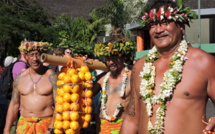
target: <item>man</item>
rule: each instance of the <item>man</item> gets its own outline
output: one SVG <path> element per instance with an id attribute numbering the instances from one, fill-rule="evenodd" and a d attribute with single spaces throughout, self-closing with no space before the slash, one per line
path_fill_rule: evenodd
<path id="1" fill-rule="evenodd" d="M 58 73 L 60 71 L 62 66 L 58 65 L 50 64 L 46 63 L 43 64 L 45 65 L 46 64 L 46 66 L 47 66 L 55 72 Z M 51 55 L 58 56 L 62 57 L 64 53 L 64 49 L 59 47 L 58 47 L 53 50 L 53 54 Z"/>
<path id="2" fill-rule="evenodd" d="M 66 48 L 64 51 L 64 55 L 69 56 L 67 57 L 72 57 L 72 50 L 70 48 Z"/>
<path id="3" fill-rule="evenodd" d="M 197 48 L 193 48 L 183 37 L 185 30 L 185 24 L 189 24 L 190 20 L 194 17 L 194 13 L 188 8 L 174 8 L 176 7 L 175 3 L 169 2 L 158 2 L 151 9 L 151 11 L 143 16 L 143 22 L 149 25 L 149 31 L 152 42 L 155 46 L 150 50 L 148 55 L 137 61 L 133 67 L 131 79 L 132 96 L 129 105 L 129 107 L 126 112 L 127 114 L 122 125 L 121 134 L 147 134 L 202 134 L 204 132 L 209 133 L 209 131 L 214 131 L 215 122 L 214 118 L 211 118 L 207 126 L 202 120 L 206 113 L 206 104 L 209 97 L 213 102 L 215 99 L 215 69 L 214 71 L 215 62 L 214 58 L 209 54 Z"/>
<path id="4" fill-rule="evenodd" d="M 20 54 L 20 58 L 19 58 L 18 62 L 15 63 L 12 70 L 13 75 L 13 79 L 14 79 L 23 71 L 28 68 L 28 65 L 25 57 L 25 53 L 21 48 L 21 44 L 19 47 Z"/>
<path id="5" fill-rule="evenodd" d="M 107 66 L 109 70 L 106 74 L 97 81 L 94 84 L 93 88 L 94 94 L 98 93 L 101 89 L 101 100 L 100 117 L 101 123 L 100 127 L 100 132 L 101 134 L 110 133 L 119 133 L 121 127 L 122 121 L 125 116 L 125 112 L 123 112 L 127 109 L 128 101 L 130 98 L 130 76 L 131 72 L 125 64 L 126 60 L 126 57 L 131 57 L 134 51 L 134 44 L 132 43 L 119 38 L 116 38 L 105 44 L 96 44 L 94 51 L 97 55 L 98 56 L 105 56 L 105 61 Z M 122 50 L 126 50 L 127 49 L 126 53 Z"/>
<path id="6" fill-rule="evenodd" d="M 56 82 L 57 78 L 55 73 L 50 69 L 49 69 L 41 64 L 40 59 L 41 53 L 46 51 L 48 47 L 48 43 L 42 42 L 22 42 L 22 48 L 25 52 L 27 61 L 29 63 L 30 67 L 18 75 L 13 84 L 13 92 L 11 101 L 8 109 L 5 128 L 4 129 L 4 134 L 9 134 L 12 125 L 17 116 L 18 111 L 20 106 L 21 108 L 20 113 L 21 115 L 19 119 L 16 132 L 17 134 L 30 133 L 45 133 L 49 134 L 53 129 L 53 125 L 52 118 L 54 111 L 53 107 L 54 103 L 54 100 L 56 92 Z"/>

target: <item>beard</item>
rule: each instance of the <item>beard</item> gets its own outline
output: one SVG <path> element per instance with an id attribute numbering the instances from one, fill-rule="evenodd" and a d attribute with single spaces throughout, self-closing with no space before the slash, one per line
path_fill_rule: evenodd
<path id="1" fill-rule="evenodd" d="M 118 77 L 121 72 L 122 71 L 118 69 L 116 70 L 110 70 L 111 74 L 111 75 L 113 78 L 117 78 L 117 75 Z"/>

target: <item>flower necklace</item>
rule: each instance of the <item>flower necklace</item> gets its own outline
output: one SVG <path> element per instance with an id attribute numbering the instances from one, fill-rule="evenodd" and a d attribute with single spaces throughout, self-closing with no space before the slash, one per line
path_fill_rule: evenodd
<path id="1" fill-rule="evenodd" d="M 107 115 L 106 110 L 106 105 L 105 105 L 107 101 L 107 96 L 106 92 L 107 82 L 109 78 L 111 73 L 109 72 L 108 72 L 105 77 L 103 83 L 102 88 L 101 103 L 101 112 L 104 118 L 109 121 L 115 121 L 116 119 L 116 118 L 123 107 L 121 104 L 122 103 L 117 103 L 117 107 L 115 111 L 113 116 L 111 116 L 111 117 Z M 121 90 L 120 97 L 124 97 L 125 94 L 126 84 L 128 77 L 128 69 L 129 68 L 125 67 L 125 73 L 123 75 Z"/>
<path id="2" fill-rule="evenodd" d="M 163 81 L 160 85 L 161 89 L 157 96 L 153 94 L 153 89 L 155 85 L 155 66 L 153 66 L 153 62 L 158 59 L 158 54 L 157 49 L 158 48 L 154 47 L 149 52 L 145 59 L 145 63 L 142 72 L 140 72 L 141 81 L 140 88 L 140 93 L 143 100 L 146 105 L 147 113 L 150 119 L 149 118 L 148 126 L 148 130 L 150 134 L 162 134 L 164 126 L 164 119 L 166 106 L 165 105 L 167 101 L 171 99 L 171 96 L 176 85 L 181 79 L 181 75 L 183 67 L 184 62 L 189 58 L 185 57 L 187 50 L 188 46 L 186 41 L 184 40 L 183 39 L 177 52 L 173 55 L 170 64 L 169 62 L 170 68 L 170 69 L 165 72 L 164 75 Z M 160 105 L 156 112 L 156 119 L 155 126 L 153 126 L 151 121 L 152 111 L 152 106 L 156 104 Z"/>

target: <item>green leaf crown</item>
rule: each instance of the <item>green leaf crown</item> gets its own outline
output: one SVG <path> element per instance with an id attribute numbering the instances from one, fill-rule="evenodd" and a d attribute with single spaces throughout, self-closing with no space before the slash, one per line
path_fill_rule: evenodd
<path id="1" fill-rule="evenodd" d="M 135 52 L 136 47 L 136 43 L 127 41 L 121 41 L 123 42 L 118 42 L 114 44 L 110 42 L 106 43 L 108 44 L 103 44 L 99 42 L 95 45 L 94 51 L 97 56 L 112 56 L 116 55 L 120 56 L 125 55 L 133 55 Z"/>

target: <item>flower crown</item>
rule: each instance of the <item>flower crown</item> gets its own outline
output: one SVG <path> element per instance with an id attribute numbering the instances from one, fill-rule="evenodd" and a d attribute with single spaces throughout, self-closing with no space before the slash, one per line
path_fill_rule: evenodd
<path id="1" fill-rule="evenodd" d="M 38 50 L 43 52 L 47 52 L 49 49 L 50 44 L 47 42 L 39 42 L 33 41 L 31 42 L 25 41 L 20 43 L 22 44 L 19 46 L 19 50 L 22 51 L 27 51 Z"/>
<path id="2" fill-rule="evenodd" d="M 163 6 L 165 7 L 161 7 L 158 9 L 154 9 L 156 8 L 151 9 L 149 13 L 145 12 L 144 15 L 143 17 L 142 15 L 143 25 L 144 26 L 150 23 L 151 22 L 159 21 L 164 20 L 172 20 L 176 22 L 180 22 L 188 25 L 189 27 L 189 22 L 192 22 L 192 19 L 196 19 L 197 18 L 197 14 L 188 7 L 181 6 L 179 7 L 173 8 L 170 6 Z"/>
<path id="3" fill-rule="evenodd" d="M 101 43 L 100 42 L 95 45 L 94 51 L 97 56 L 106 56 L 119 55 L 117 56 L 126 55 L 133 55 L 135 51 L 134 52 L 135 48 L 136 50 L 135 43 L 126 41 L 122 42 L 118 42 L 114 44 L 110 42 L 106 45 Z"/>

